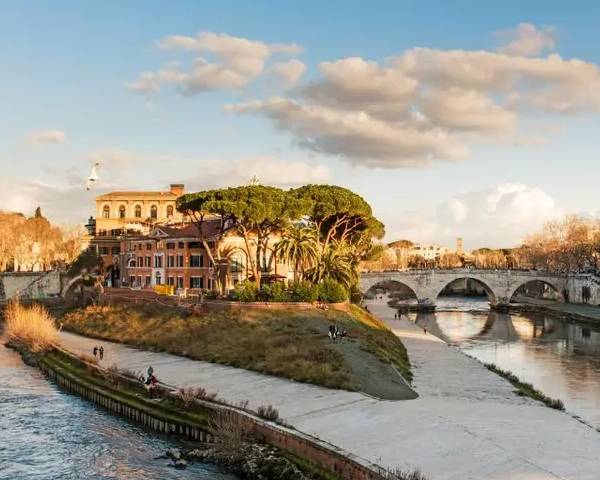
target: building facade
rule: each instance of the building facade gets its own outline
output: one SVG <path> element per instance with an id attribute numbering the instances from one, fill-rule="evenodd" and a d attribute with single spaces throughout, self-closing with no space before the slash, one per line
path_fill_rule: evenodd
<path id="1" fill-rule="evenodd" d="M 123 259 L 122 241 L 132 237 L 147 235 L 150 231 L 153 225 L 160 224 L 179 223 L 184 220 L 183 216 L 176 208 L 176 199 L 184 193 L 184 184 L 171 184 L 169 191 L 133 191 L 111 192 L 96 197 L 96 216 L 89 219 L 86 226 L 89 234 L 89 247 L 101 256 L 109 277 L 109 283 L 116 286 L 122 281 Z"/>

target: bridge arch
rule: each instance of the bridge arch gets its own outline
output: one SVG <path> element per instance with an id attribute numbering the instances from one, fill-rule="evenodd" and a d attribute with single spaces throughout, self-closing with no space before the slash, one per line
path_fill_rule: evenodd
<path id="1" fill-rule="evenodd" d="M 435 302 L 443 291 L 449 286 L 453 283 L 462 280 L 472 280 L 481 285 L 483 288 L 489 300 L 490 304 L 495 305 L 498 300 L 498 296 L 494 290 L 488 284 L 485 280 L 475 275 L 470 275 L 466 274 L 464 275 L 460 275 L 454 278 L 448 280 L 440 284 L 434 292 L 436 293 L 432 296 L 432 300 Z"/>
<path id="2" fill-rule="evenodd" d="M 508 298 L 509 301 L 511 301 L 519 289 L 529 284 L 538 283 L 549 286 L 557 295 L 558 298 L 562 301 L 564 301 L 564 296 L 562 286 L 556 282 L 550 279 L 546 278 L 533 278 L 523 281 L 517 282 L 510 292 Z"/>
<path id="3" fill-rule="evenodd" d="M 374 290 L 379 289 L 386 289 L 390 291 L 393 291 L 391 287 L 402 287 L 407 290 L 411 298 L 418 301 L 419 298 L 414 288 L 410 286 L 408 282 L 404 282 L 400 280 L 396 279 L 383 279 L 378 282 L 371 285 L 367 290 L 363 292 L 365 296 L 369 296 Z"/>

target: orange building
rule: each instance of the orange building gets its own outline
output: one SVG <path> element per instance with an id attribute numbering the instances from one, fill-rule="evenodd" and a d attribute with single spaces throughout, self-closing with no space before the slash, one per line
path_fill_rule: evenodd
<path id="1" fill-rule="evenodd" d="M 147 235 L 154 224 L 181 223 L 184 219 L 182 214 L 176 210 L 176 199 L 184 193 L 184 184 L 170 184 L 170 191 L 133 191 L 111 192 L 96 197 L 96 216 L 89 219 L 87 226 L 90 237 L 90 247 L 101 256 L 108 274 L 109 285 L 118 286 L 122 279 L 121 271 L 123 267 L 122 248 L 122 241 L 134 236 Z"/>

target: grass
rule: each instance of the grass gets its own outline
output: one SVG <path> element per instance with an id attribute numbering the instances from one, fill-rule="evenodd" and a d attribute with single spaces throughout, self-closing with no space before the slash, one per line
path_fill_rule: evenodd
<path id="1" fill-rule="evenodd" d="M 543 393 L 535 388 L 532 384 L 523 382 L 514 374 L 509 371 L 501 369 L 494 364 L 486 363 L 485 366 L 491 371 L 501 376 L 506 379 L 516 388 L 515 392 L 517 395 L 529 397 L 542 403 L 551 408 L 563 411 L 565 410 L 563 402 L 561 400 L 552 398 L 547 396 Z"/>
<path id="2" fill-rule="evenodd" d="M 54 320 L 44 307 L 36 304 L 29 306 L 24 306 L 17 301 L 13 301 L 6 307 L 5 318 L 5 325 L 4 332 L 9 342 L 25 345 L 30 351 L 37 353 L 47 351 L 57 342 L 58 336 L 58 332 L 54 323 Z"/>
<path id="3" fill-rule="evenodd" d="M 196 359 L 234 366 L 332 388 L 364 391 L 365 377 L 369 377 L 372 385 L 399 382 L 393 365 L 409 381 L 412 377 L 406 350 L 398 338 L 382 323 L 356 306 L 348 313 L 332 310 L 297 310 L 292 308 L 284 310 L 248 310 L 241 312 L 223 312 L 203 314 L 189 314 L 176 308 L 153 305 L 120 305 L 90 307 L 68 313 L 63 320 L 64 328 L 85 335 L 130 344 L 143 348 L 169 352 Z M 327 336 L 327 328 L 334 322 L 349 335 L 341 342 L 332 345 Z M 400 389 L 395 383 L 389 388 Z"/>

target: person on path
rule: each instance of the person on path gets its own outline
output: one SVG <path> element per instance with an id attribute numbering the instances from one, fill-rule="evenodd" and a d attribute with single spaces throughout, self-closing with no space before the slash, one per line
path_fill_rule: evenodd
<path id="1" fill-rule="evenodd" d="M 99 351 L 99 356 L 100 360 L 103 360 L 104 354 L 104 350 L 103 346 L 100 346 Z"/>
<path id="2" fill-rule="evenodd" d="M 147 370 L 147 377 L 149 380 L 151 376 L 152 377 L 154 371 L 152 366 L 149 366 Z"/>
<path id="3" fill-rule="evenodd" d="M 96 346 L 94 346 L 93 350 L 93 354 L 94 358 L 97 358 L 98 352 L 98 347 Z"/>

